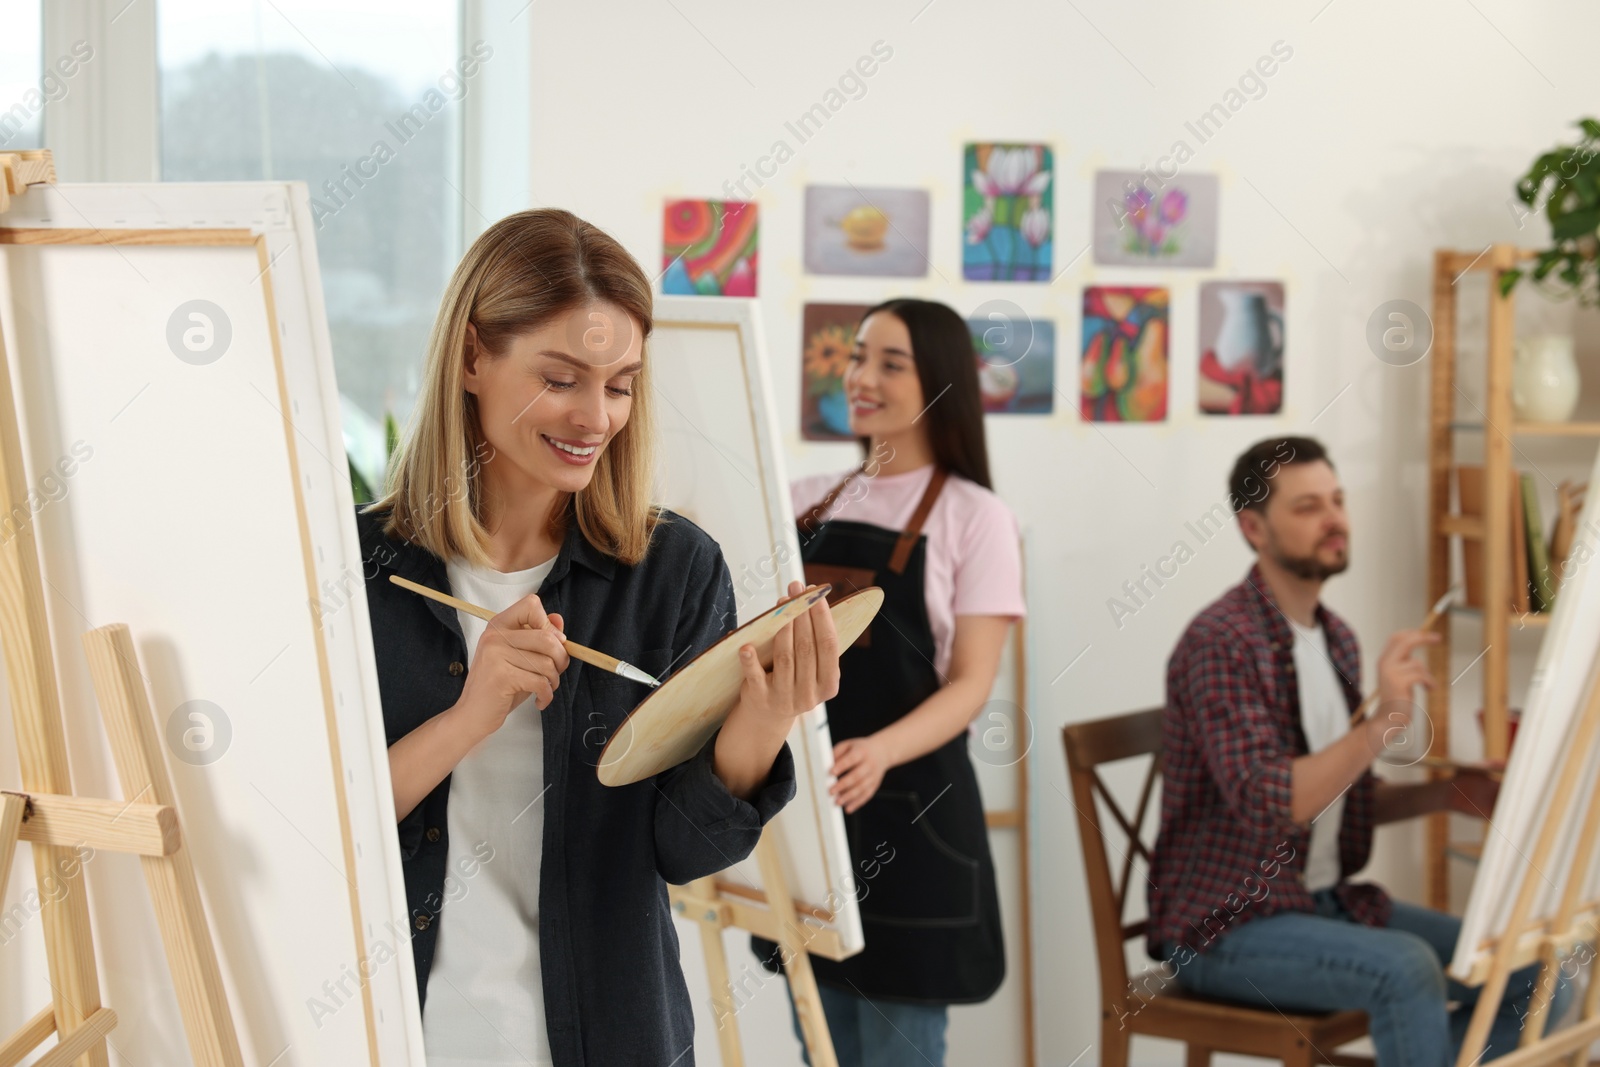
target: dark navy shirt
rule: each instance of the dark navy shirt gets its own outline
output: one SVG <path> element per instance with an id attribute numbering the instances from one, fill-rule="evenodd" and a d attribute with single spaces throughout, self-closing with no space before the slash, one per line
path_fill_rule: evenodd
<path id="1" fill-rule="evenodd" d="M 750 854 L 764 826 L 796 793 L 794 763 L 786 744 L 753 803 L 735 798 L 711 770 L 715 736 L 691 760 L 645 781 L 614 789 L 600 785 L 595 769 L 607 740 L 649 689 L 573 658 L 542 717 L 544 740 L 543 846 L 539 890 L 539 947 L 548 1037 L 556 1067 L 691 1066 L 694 1023 L 667 894 L 667 883 L 679 884 L 723 870 Z M 718 543 L 687 519 L 667 513 L 643 562 L 628 567 L 590 545 L 574 519 L 538 595 L 546 612 L 560 612 L 568 637 L 663 677 L 735 627 L 736 615 L 732 582 Z M 455 610 L 390 582 L 392 573 L 448 592 L 446 562 L 422 548 L 381 534 L 380 515 L 357 511 L 386 736 L 390 745 L 457 701 L 464 686 L 468 655 Z M 398 826 L 419 995 L 425 1000 L 439 924 L 449 922 L 447 803 L 451 778 L 446 777 Z"/>

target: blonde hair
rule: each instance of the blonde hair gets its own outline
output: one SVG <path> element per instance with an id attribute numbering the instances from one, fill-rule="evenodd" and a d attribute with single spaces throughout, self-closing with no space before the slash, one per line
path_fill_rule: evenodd
<path id="1" fill-rule="evenodd" d="M 600 300 L 618 306 L 634 320 L 646 341 L 653 327 L 651 282 L 634 258 L 611 236 L 563 209 L 536 209 L 510 215 L 491 226 L 475 241 L 453 273 L 431 333 L 422 386 L 402 440 L 386 475 L 383 496 L 363 511 L 389 510 L 383 533 L 412 542 L 445 559 L 456 555 L 483 566 L 490 566 L 478 468 L 488 446 L 481 427 L 476 396 L 464 388 L 464 357 L 469 322 L 475 328 L 480 348 L 493 359 L 501 356 L 514 336 L 539 328 L 561 315 Z M 625 564 L 634 565 L 644 558 L 661 511 L 648 502 L 654 461 L 650 360 L 633 379 L 630 419 L 601 452 L 590 484 L 552 511 L 548 532 L 559 544 L 572 517 L 592 546 Z"/>

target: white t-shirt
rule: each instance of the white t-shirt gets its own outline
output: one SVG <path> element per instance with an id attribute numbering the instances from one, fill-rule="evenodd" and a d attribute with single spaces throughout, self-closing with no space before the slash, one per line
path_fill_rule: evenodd
<path id="1" fill-rule="evenodd" d="M 470 750 L 452 771 L 447 808 L 448 868 L 434 960 L 430 970 L 423 1022 L 427 1062 L 432 1067 L 541 1067 L 552 1063 L 545 1022 L 538 937 L 538 904 L 543 826 L 542 721 L 531 695 L 509 713 L 502 726 Z M 554 558 L 534 568 L 506 573 L 457 561 L 446 562 L 450 591 L 455 596 L 498 613 L 538 589 L 555 564 Z M 457 610 L 471 662 L 487 621 Z"/>
<path id="2" fill-rule="evenodd" d="M 1295 633 L 1294 658 L 1301 712 L 1301 723 L 1310 753 L 1318 753 L 1348 733 L 1350 713 L 1337 672 L 1328 650 L 1323 626 L 1306 628 L 1290 620 Z M 1304 873 L 1306 889 L 1313 892 L 1338 884 L 1341 872 L 1339 839 L 1346 796 L 1342 793 L 1312 822 L 1310 842 Z"/>
<path id="3" fill-rule="evenodd" d="M 953 648 L 955 617 L 961 615 L 990 615 L 1020 618 L 1026 615 L 1017 522 L 1012 512 L 997 494 L 959 475 L 950 474 L 922 528 L 926 537 L 924 597 L 935 647 L 934 667 L 943 680 L 948 674 Z M 936 469 L 932 463 L 897 475 L 857 476 L 821 518 L 862 522 L 897 531 L 907 527 Z M 791 484 L 791 501 L 799 520 L 845 476 L 842 472 L 799 478 Z"/>

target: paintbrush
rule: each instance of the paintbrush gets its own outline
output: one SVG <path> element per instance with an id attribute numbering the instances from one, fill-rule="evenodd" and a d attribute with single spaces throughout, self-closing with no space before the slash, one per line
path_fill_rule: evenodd
<path id="1" fill-rule="evenodd" d="M 1460 593 L 1460 586 L 1451 586 L 1435 603 L 1418 629 L 1425 630 L 1429 629 L 1437 623 Z M 1378 692 L 1375 691 L 1364 700 L 1351 717 L 1350 726 L 1354 727 L 1367 717 L 1378 698 Z"/>
<path id="2" fill-rule="evenodd" d="M 558 631 L 553 631 L 560 634 L 571 657 L 604 670 L 652 687 L 659 687 L 662 683 L 650 674 L 618 658 L 602 653 L 570 640 Z M 498 613 L 396 575 L 391 575 L 390 580 L 396 584 L 429 598 L 485 620 L 492 620 Z"/>

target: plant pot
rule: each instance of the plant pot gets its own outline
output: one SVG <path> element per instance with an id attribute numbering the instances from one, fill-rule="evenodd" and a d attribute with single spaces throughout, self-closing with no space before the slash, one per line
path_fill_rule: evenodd
<path id="1" fill-rule="evenodd" d="M 1512 380 L 1513 405 L 1518 419 L 1535 422 L 1564 422 L 1571 418 L 1579 397 L 1580 377 L 1573 353 L 1573 340 L 1570 336 L 1538 335 L 1521 338 L 1516 344 Z"/>

